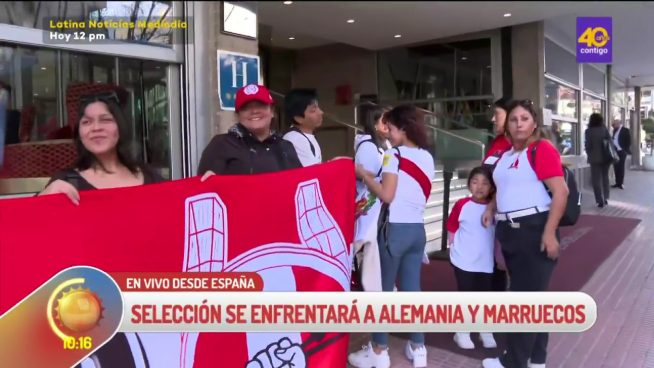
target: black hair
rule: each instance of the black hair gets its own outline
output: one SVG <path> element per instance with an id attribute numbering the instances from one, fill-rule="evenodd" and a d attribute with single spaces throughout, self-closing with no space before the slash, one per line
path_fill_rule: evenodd
<path id="1" fill-rule="evenodd" d="M 601 114 L 597 113 L 594 113 L 590 115 L 588 125 L 589 128 L 604 126 L 604 119 Z"/>
<path id="2" fill-rule="evenodd" d="M 478 175 L 482 175 L 489 181 L 491 188 L 487 199 L 492 198 L 496 191 L 496 187 L 492 177 L 492 173 L 489 169 L 479 166 L 481 167 L 476 167 L 472 169 L 468 177 L 467 182 L 467 186 L 469 189 L 473 178 Z"/>
<path id="3" fill-rule="evenodd" d="M 134 174 L 140 171 L 145 173 L 147 169 L 145 165 L 134 158 L 131 152 L 129 139 L 127 139 L 129 130 L 128 125 L 128 121 L 123 112 L 120 106 L 115 100 L 98 96 L 85 96 L 85 99 L 80 99 L 79 121 L 75 124 L 74 131 L 74 140 L 77 151 L 77 160 L 74 166 L 81 171 L 94 167 L 98 167 L 105 172 L 110 173 L 102 164 L 93 153 L 88 150 L 81 141 L 79 130 L 80 123 L 84 115 L 85 110 L 91 103 L 100 102 L 104 103 L 116 122 L 118 129 L 118 138 L 116 150 L 118 161 Z"/>
<path id="4" fill-rule="evenodd" d="M 375 143 L 379 148 L 382 144 L 383 140 L 379 138 L 375 127 L 380 118 L 381 118 L 391 109 L 384 107 L 380 106 L 376 106 L 371 110 L 370 119 L 364 119 L 362 125 L 364 133 L 370 135 L 375 142 Z"/>
<path id="5" fill-rule="evenodd" d="M 415 106 L 408 104 L 404 104 L 393 108 L 385 114 L 386 121 L 391 124 L 404 131 L 408 139 L 419 147 L 424 149 L 428 149 L 427 135 L 424 117 Z"/>
<path id="6" fill-rule="evenodd" d="M 307 107 L 317 101 L 317 92 L 313 89 L 293 89 L 284 97 L 284 110 L 287 118 L 291 124 L 298 124 L 294 117 L 303 117 Z"/>
<path id="7" fill-rule="evenodd" d="M 508 108 L 511 103 L 512 102 L 510 98 L 506 97 L 502 97 L 494 102 L 493 105 L 495 107 L 500 108 L 504 110 L 508 113 Z"/>
<path id="8" fill-rule="evenodd" d="M 534 106 L 533 100 L 526 99 L 524 100 L 515 100 L 511 101 L 507 108 L 507 114 L 505 123 L 507 124 L 505 130 L 507 137 L 512 140 L 508 126 L 509 118 L 512 111 L 519 107 L 521 107 L 529 112 L 533 119 L 536 125 L 536 128 L 533 135 L 536 136 L 536 139 L 541 139 L 543 134 L 540 128 L 540 125 L 538 121 L 538 114 Z"/>

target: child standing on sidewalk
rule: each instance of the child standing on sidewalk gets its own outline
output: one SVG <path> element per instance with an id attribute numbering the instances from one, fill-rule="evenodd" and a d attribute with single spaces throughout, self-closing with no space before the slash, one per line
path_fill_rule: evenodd
<path id="1" fill-rule="evenodd" d="M 447 221 L 448 241 L 450 248 L 450 260 L 453 267 L 459 291 L 469 292 L 474 291 L 492 291 L 492 281 L 494 265 L 494 245 L 495 241 L 494 226 L 483 227 L 481 218 L 495 192 L 495 188 L 490 172 L 482 167 L 478 167 L 472 170 L 468 178 L 468 188 L 471 193 L 471 197 L 463 198 L 456 202 Z M 474 349 L 475 347 L 469 333 L 458 332 L 454 336 L 454 341 L 461 349 Z M 480 339 L 484 348 L 496 348 L 496 343 L 492 333 L 480 333 Z"/>

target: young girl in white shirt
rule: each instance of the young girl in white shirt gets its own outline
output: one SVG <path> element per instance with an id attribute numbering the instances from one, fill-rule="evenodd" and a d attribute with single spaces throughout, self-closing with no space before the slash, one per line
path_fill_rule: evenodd
<path id="1" fill-rule="evenodd" d="M 492 282 L 493 278 L 495 230 L 494 226 L 484 227 L 480 219 L 487 207 L 495 191 L 490 171 L 480 166 L 472 170 L 468 178 L 468 188 L 471 193 L 470 197 L 463 198 L 456 202 L 447 221 L 448 241 L 450 248 L 450 260 L 453 267 L 459 291 L 469 292 L 474 291 L 492 291 Z M 454 335 L 454 342 L 462 349 L 474 349 L 475 347 L 469 332 L 459 332 Z M 497 346 L 492 333 L 480 333 L 480 339 L 484 348 L 496 348 Z"/>

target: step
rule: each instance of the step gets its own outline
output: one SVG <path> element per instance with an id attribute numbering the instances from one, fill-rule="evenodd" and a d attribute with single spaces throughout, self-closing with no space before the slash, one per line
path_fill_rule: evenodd
<path id="1" fill-rule="evenodd" d="M 441 180 L 436 180 L 432 181 L 432 186 L 431 195 L 435 194 L 442 193 L 445 186 L 444 180 L 440 179 Z M 453 179 L 450 184 L 450 191 L 463 188 L 467 188 L 467 179 Z"/>
<path id="2" fill-rule="evenodd" d="M 437 196 L 435 195 L 431 197 L 426 206 L 424 214 L 425 218 L 436 215 L 440 214 L 442 215 L 443 202 L 443 197 L 442 193 Z M 450 192 L 449 208 L 450 212 L 453 206 L 459 199 L 467 197 L 470 193 L 466 190 L 461 189 L 454 191 Z"/>
<path id="3" fill-rule="evenodd" d="M 428 254 L 434 252 L 440 251 L 441 243 L 441 229 L 437 229 L 427 233 L 426 251 Z"/>

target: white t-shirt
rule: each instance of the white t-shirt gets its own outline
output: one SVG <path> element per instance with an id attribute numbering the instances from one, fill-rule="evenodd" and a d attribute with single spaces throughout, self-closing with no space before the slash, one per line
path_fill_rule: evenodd
<path id="1" fill-rule="evenodd" d="M 384 151 L 376 146 L 374 142 L 368 140 L 372 139 L 371 135 L 360 134 L 355 137 L 355 164 L 363 166 L 366 170 L 375 174 L 379 173 L 376 179 L 379 183 L 381 180 L 381 175 L 380 170 L 382 166 Z M 358 217 L 356 221 L 355 232 L 355 236 L 354 240 L 364 240 L 364 237 L 368 234 L 369 226 L 377 226 L 381 207 L 381 203 L 379 199 L 375 197 L 369 191 L 363 182 L 358 179 L 356 183 L 357 195 L 357 202 L 368 199 L 372 195 L 374 198 L 374 202 L 367 212 Z"/>
<path id="2" fill-rule="evenodd" d="M 394 223 L 424 223 L 424 212 L 427 200 L 423 191 L 423 187 L 412 177 L 403 170 L 399 170 L 400 162 L 396 156 L 397 152 L 395 148 L 386 151 L 384 156 L 382 173 L 392 173 L 398 175 L 398 182 L 395 196 L 389 207 L 389 222 Z M 431 189 L 431 182 L 434 178 L 435 174 L 434 157 L 427 151 L 420 148 L 412 148 L 404 146 L 397 147 L 400 152 L 401 159 L 407 161 L 406 164 L 410 166 L 415 165 L 419 174 L 423 175 L 428 182 L 426 190 L 428 196 Z"/>
<path id="3" fill-rule="evenodd" d="M 292 143 L 297 153 L 299 159 L 303 166 L 305 167 L 316 164 L 320 164 L 322 161 L 321 151 L 320 146 L 313 134 L 302 133 L 293 130 L 286 133 L 282 138 Z M 312 152 L 312 147 L 313 145 L 314 152 Z"/>
<path id="4" fill-rule="evenodd" d="M 477 203 L 469 196 L 468 198 L 463 198 L 456 202 L 448 218 L 447 225 L 448 232 L 454 233 L 454 240 L 450 249 L 450 260 L 454 266 L 465 271 L 470 272 L 493 273 L 494 263 L 494 250 L 495 226 L 483 227 L 481 219 L 487 207 L 487 203 Z"/>
<path id="5" fill-rule="evenodd" d="M 564 176 L 559 152 L 547 139 L 539 142 L 535 142 L 525 149 L 521 151 L 510 150 L 504 153 L 498 161 L 493 172 L 493 177 L 497 190 L 497 212 L 506 213 L 536 207 L 549 207 L 551 203 L 551 198 L 543 184 L 543 180 L 557 176 Z M 532 148 L 537 144 L 535 157 L 532 168 Z"/>

